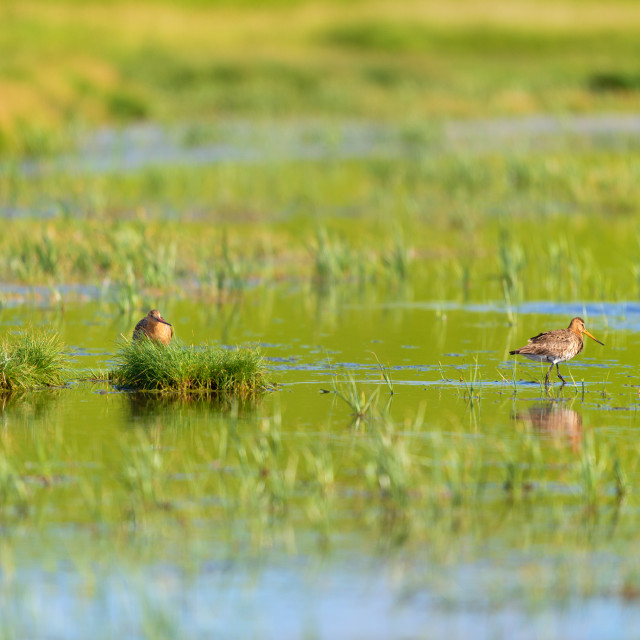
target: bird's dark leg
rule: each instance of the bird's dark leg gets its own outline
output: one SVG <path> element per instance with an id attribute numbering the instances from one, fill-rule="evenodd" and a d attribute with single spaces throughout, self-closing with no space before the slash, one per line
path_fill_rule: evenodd
<path id="1" fill-rule="evenodd" d="M 549 379 L 550 373 L 553 368 L 553 363 L 552 363 L 546 374 L 545 379 L 545 386 L 549 386 Z"/>
<path id="2" fill-rule="evenodd" d="M 559 371 L 559 363 L 556 363 L 557 374 L 558 376 L 562 381 L 562 385 L 563 387 L 566 383 L 566 380 L 562 377 Z"/>

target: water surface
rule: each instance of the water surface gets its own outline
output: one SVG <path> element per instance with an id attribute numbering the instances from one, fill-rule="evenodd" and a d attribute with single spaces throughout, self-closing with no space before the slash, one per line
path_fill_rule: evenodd
<path id="1" fill-rule="evenodd" d="M 22 514 L 19 500 L 5 510 L 3 600 L 12 604 L 8 624 L 14 637 L 84 638 L 88 624 L 99 624 L 98 637 L 162 637 L 297 638 L 412 638 L 463 637 L 574 638 L 625 637 L 640 621 L 633 589 L 637 566 L 629 556 L 636 543 L 634 498 L 617 502 L 611 477 L 602 480 L 596 511 L 585 508 L 585 486 L 577 475 L 568 482 L 562 470 L 576 463 L 589 439 L 620 458 L 632 483 L 637 480 L 638 380 L 634 363 L 640 354 L 634 303 L 572 305 L 532 303 L 519 307 L 514 326 L 499 303 L 480 307 L 451 303 L 443 314 L 441 303 L 407 294 L 394 301 L 378 297 L 326 296 L 288 285 L 247 291 L 236 303 L 207 306 L 187 301 L 166 301 L 160 309 L 184 342 L 260 345 L 278 389 L 259 401 L 234 408 L 225 403 L 168 401 L 116 390 L 102 383 L 76 381 L 68 388 L 4 402 L 1 412 L 5 454 L 18 451 L 27 462 L 22 474 L 32 502 Z M 379 388 L 379 403 L 415 452 L 439 438 L 444 466 L 456 449 L 471 452 L 487 466 L 487 481 L 473 508 L 459 506 L 447 498 L 438 508 L 417 498 L 400 512 L 364 489 L 358 477 L 367 471 L 356 450 L 376 432 L 331 391 L 353 384 L 368 395 Z M 273 447 L 305 453 L 326 442 L 334 453 L 338 482 L 324 517 L 321 502 L 305 500 L 304 484 L 283 513 L 278 506 L 234 513 L 228 501 L 243 481 L 237 457 L 220 457 L 222 436 L 241 444 L 263 433 Z M 0 316 L 3 333 L 31 324 L 55 326 L 68 345 L 77 377 L 111 366 L 121 332 L 128 336 L 138 317 L 117 316 L 108 305 L 95 302 L 58 308 L 6 307 Z M 578 311 L 606 348 L 591 342 L 577 359 L 560 367 L 570 384 L 546 394 L 539 383 L 544 372 L 536 363 L 514 362 L 507 354 L 540 330 L 564 327 Z M 507 454 L 500 447 L 521 447 L 524 433 L 550 474 L 531 478 L 525 501 L 513 501 L 501 480 Z M 126 510 L 103 502 L 98 519 L 81 506 L 91 504 L 88 486 L 99 492 L 127 483 L 132 496 L 160 490 L 167 507 L 147 509 L 133 503 Z M 194 495 L 195 488 L 216 474 L 235 487 L 229 494 Z M 143 487 L 142 468 L 153 468 L 156 452 L 162 458 L 162 488 Z M 381 377 L 378 361 L 386 367 L 393 384 L 393 397 Z M 282 425 L 274 437 L 273 420 Z"/>

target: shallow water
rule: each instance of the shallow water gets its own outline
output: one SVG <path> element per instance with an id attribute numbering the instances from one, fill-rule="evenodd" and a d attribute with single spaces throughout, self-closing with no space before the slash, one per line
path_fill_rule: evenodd
<path id="1" fill-rule="evenodd" d="M 15 506 L 5 511 L 1 592 L 12 613 L 6 620 L 7 637 L 85 638 L 88 625 L 100 627 L 95 637 L 122 637 L 393 638 L 479 637 L 625 638 L 640 621 L 635 593 L 636 563 L 628 557 L 637 542 L 633 496 L 617 504 L 610 481 L 603 482 L 596 514 L 584 509 L 580 481 L 531 479 L 531 498 L 514 505 L 499 480 L 490 479 L 473 509 L 444 506 L 439 515 L 417 504 L 405 521 L 388 522 L 381 505 L 358 484 L 353 442 L 369 437 L 367 424 L 355 422 L 349 407 L 332 393 L 334 376 L 345 385 L 351 376 L 367 393 L 379 387 L 381 406 L 389 399 L 375 357 L 387 367 L 394 386 L 389 413 L 415 451 L 433 436 L 465 444 L 492 469 L 504 463 L 499 447 L 517 445 L 524 429 L 534 440 L 551 473 L 575 462 L 591 435 L 599 447 L 614 447 L 634 486 L 637 480 L 638 383 L 635 364 L 640 356 L 636 303 L 574 305 L 531 303 L 518 308 L 514 327 L 499 303 L 477 307 L 421 299 L 409 291 L 395 297 L 388 292 L 359 296 L 339 287 L 328 297 L 302 287 L 283 286 L 250 290 L 235 302 L 210 307 L 187 301 L 165 302 L 160 309 L 184 342 L 260 345 L 279 390 L 238 411 L 212 403 L 167 402 L 115 390 L 103 383 L 75 382 L 69 388 L 4 403 L 0 410 L 5 446 L 32 461 L 23 476 L 33 501 L 31 515 L 19 515 Z M 225 495 L 191 496 L 188 482 L 211 473 L 236 473 L 233 461 L 218 458 L 213 448 L 222 433 L 241 438 L 275 414 L 282 417 L 282 446 L 294 448 L 329 441 L 356 477 L 341 483 L 331 504 L 330 527 L 312 524 L 314 504 L 274 520 L 268 513 L 205 519 L 190 516 L 202 501 L 224 504 Z M 110 487 L 130 462 L 120 440 L 140 432 L 165 457 L 180 455 L 169 471 L 169 510 L 121 520 L 95 519 L 78 505 L 78 493 L 87 490 L 82 478 L 93 477 L 96 487 Z M 93 302 L 52 308 L 14 306 L 0 312 L 2 333 L 30 325 L 54 325 L 68 345 L 77 377 L 112 365 L 119 334 L 128 335 L 138 317 L 116 316 L 108 305 Z M 579 312 L 606 348 L 589 341 L 580 357 L 560 368 L 570 384 L 545 394 L 539 383 L 544 371 L 534 363 L 512 361 L 507 352 L 541 330 L 564 327 Z"/>
<path id="2" fill-rule="evenodd" d="M 551 150 L 571 146 L 577 150 L 623 151 L 637 147 L 640 140 L 640 118 L 634 114 L 598 114 L 579 116 L 557 116 L 543 115 L 519 118 L 502 118 L 466 121 L 445 121 L 427 125 L 402 126 L 359 121 L 330 123 L 312 121 L 255 123 L 247 121 L 227 121 L 214 126 L 185 125 L 168 129 L 150 123 L 118 129 L 106 129 L 79 136 L 76 151 L 55 158 L 24 161 L 18 168 L 23 176 L 59 173 L 82 175 L 135 172 L 152 167 L 194 167 L 220 164 L 264 164 L 282 161 L 339 160 L 381 157 L 399 157 L 417 153 L 440 154 L 463 149 L 466 155 L 471 152 Z M 22 211 L 14 207 L 2 210 L 3 217 L 33 216 L 33 209 Z M 15 171 L 15 165 L 0 166 L 0 172 Z M 41 211 L 43 217 L 56 213 L 54 208 Z"/>
<path id="3" fill-rule="evenodd" d="M 0 398 L 0 594 L 5 604 L 1 628 L 5 637 L 64 638 L 104 637 L 347 638 L 621 638 L 633 636 L 640 622 L 640 564 L 637 560 L 640 458 L 636 435 L 639 419 L 640 304 L 633 299 L 546 300 L 541 288 L 520 304 L 507 304 L 496 284 L 498 266 L 477 273 L 473 295 L 467 295 L 443 262 L 442 283 L 420 275 L 417 256 L 415 273 L 400 285 L 394 279 L 315 286 L 304 276 L 270 286 L 266 277 L 217 303 L 157 297 L 131 315 L 118 315 L 111 285 L 0 286 L 0 335 L 31 326 L 53 326 L 68 347 L 75 379 L 67 388 Z M 190 166 L 220 162 L 269 164 L 280 159 L 387 157 L 416 152 L 522 150 L 571 146 L 614 153 L 638 142 L 638 117 L 549 118 L 449 124 L 430 134 L 367 125 L 251 127 L 238 123 L 210 131 L 145 128 L 102 132 L 88 138 L 76 154 L 20 167 L 20 172 L 127 173 L 153 165 Z M 95 370 L 111 368 L 119 343 L 151 305 L 159 307 L 184 343 L 260 346 L 277 389 L 254 402 L 186 401 L 132 393 L 90 380 Z M 578 314 L 605 347 L 587 340 L 584 352 L 560 369 L 570 384 L 542 389 L 543 366 L 507 355 L 540 331 L 565 327 Z M 592 237 L 583 237 L 597 267 L 630 269 L 624 254 L 614 257 Z M 374 415 L 359 416 L 335 391 L 351 396 L 364 403 L 377 392 Z M 38 207 L 11 207 L 10 216 L 39 215 Z M 391 378 L 393 395 L 384 380 L 379 362 Z M 533 261 L 527 276 L 540 277 Z"/>

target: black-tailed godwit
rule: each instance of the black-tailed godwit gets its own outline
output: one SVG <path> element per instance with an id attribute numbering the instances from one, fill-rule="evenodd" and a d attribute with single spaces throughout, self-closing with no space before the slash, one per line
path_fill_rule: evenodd
<path id="1" fill-rule="evenodd" d="M 522 355 L 533 361 L 552 363 L 545 376 L 545 385 L 549 385 L 549 375 L 555 364 L 558 376 L 564 385 L 566 382 L 559 372 L 559 363 L 572 359 L 583 350 L 583 333 L 603 346 L 605 345 L 598 340 L 585 328 L 585 324 L 582 318 L 576 317 L 571 320 L 568 329 L 555 330 L 541 333 L 529 339 L 528 344 L 521 348 L 510 351 L 510 355 Z"/>
<path id="2" fill-rule="evenodd" d="M 133 340 L 137 340 L 144 336 L 151 338 L 164 344 L 169 344 L 173 336 L 173 326 L 165 320 L 157 309 L 151 309 L 147 315 L 136 324 L 133 334 Z"/>

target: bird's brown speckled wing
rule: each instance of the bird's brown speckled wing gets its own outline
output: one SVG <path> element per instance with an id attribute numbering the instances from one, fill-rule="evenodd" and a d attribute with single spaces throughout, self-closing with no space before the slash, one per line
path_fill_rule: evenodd
<path id="1" fill-rule="evenodd" d="M 578 353 L 582 350 L 582 340 L 571 331 L 567 330 L 556 330 L 539 334 L 529 339 L 528 344 L 524 347 L 520 349 L 520 353 L 548 353 L 550 352 L 558 354 L 573 353 L 574 355 Z"/>
<path id="2" fill-rule="evenodd" d="M 135 327 L 133 333 L 133 338 L 135 339 L 141 336 L 146 334 L 146 331 L 145 331 L 147 323 L 147 318 L 145 317 L 138 322 Z"/>

